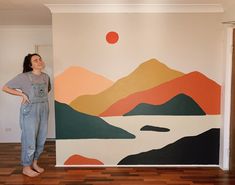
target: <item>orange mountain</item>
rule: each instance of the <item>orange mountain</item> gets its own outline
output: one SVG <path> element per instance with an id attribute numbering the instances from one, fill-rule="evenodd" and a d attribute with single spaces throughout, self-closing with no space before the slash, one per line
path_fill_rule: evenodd
<path id="1" fill-rule="evenodd" d="M 100 116 L 119 116 L 124 114 L 128 112 L 141 103 L 146 103 L 155 105 L 159 105 L 164 103 L 168 101 L 175 96 L 181 93 L 183 93 L 193 98 L 204 111 L 208 114 L 220 114 L 220 99 L 221 87 L 217 83 L 198 72 L 192 72 L 181 77 L 177 78 L 165 83 L 145 91 L 135 93 L 117 102 L 108 108 L 107 110 L 100 114 Z"/>
<path id="2" fill-rule="evenodd" d="M 83 156 L 79 155 L 73 155 L 71 156 L 66 160 L 64 164 L 67 165 L 102 165 L 104 164 L 100 161 L 96 159 L 87 158 Z"/>
<path id="3" fill-rule="evenodd" d="M 126 97 L 131 94 L 151 88 L 171 80 L 183 75 L 183 73 L 169 68 L 155 59 L 150 60 L 143 63 L 135 70 L 129 75 L 125 77 L 120 79 L 109 88 L 98 94 L 94 95 L 87 95 L 81 96 L 72 101 L 70 105 L 72 107 L 76 110 L 85 113 L 92 115 L 98 115 L 105 111 L 106 109 L 119 100 Z"/>
<path id="4" fill-rule="evenodd" d="M 85 69 L 81 67 L 71 67 L 67 69 L 61 74 L 56 77 L 54 82 L 55 86 L 55 99 L 59 102 L 68 104 L 73 100 L 79 96 L 86 94 L 95 94 L 100 92 L 109 87 L 113 84 L 113 82 L 100 75 L 98 75 Z"/>

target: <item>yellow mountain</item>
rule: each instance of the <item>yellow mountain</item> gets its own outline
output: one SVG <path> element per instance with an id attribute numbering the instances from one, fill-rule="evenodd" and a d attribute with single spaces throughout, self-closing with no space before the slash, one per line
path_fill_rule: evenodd
<path id="1" fill-rule="evenodd" d="M 120 79 L 110 87 L 98 94 L 94 95 L 86 95 L 80 96 L 71 102 L 70 105 L 72 107 L 76 110 L 85 113 L 92 115 L 98 115 L 104 111 L 110 106 L 117 101 L 133 93 L 145 90 L 154 87 L 163 83 L 184 75 L 183 73 L 169 68 L 167 66 L 155 59 L 151 59 L 143 63 L 135 70 L 132 73 L 125 77 Z"/>

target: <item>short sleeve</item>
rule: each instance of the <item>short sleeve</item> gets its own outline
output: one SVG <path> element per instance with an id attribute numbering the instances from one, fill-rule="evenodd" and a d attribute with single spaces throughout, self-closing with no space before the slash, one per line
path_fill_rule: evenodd
<path id="1" fill-rule="evenodd" d="M 22 72 L 21 74 L 19 74 L 5 84 L 7 86 L 13 89 L 22 89 L 25 79 L 25 77 Z"/>

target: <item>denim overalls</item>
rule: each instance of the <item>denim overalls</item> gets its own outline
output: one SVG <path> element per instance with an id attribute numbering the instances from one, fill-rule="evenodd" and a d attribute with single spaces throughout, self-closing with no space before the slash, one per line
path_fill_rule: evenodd
<path id="1" fill-rule="evenodd" d="M 29 96 L 30 103 L 22 104 L 20 110 L 20 126 L 22 131 L 21 140 L 22 149 L 21 156 L 21 162 L 23 166 L 30 166 L 34 160 L 38 160 L 38 159 L 44 148 L 44 144 L 47 136 L 48 120 L 49 111 L 48 100 L 48 86 L 47 81 L 46 74 L 43 73 L 43 83 L 34 83 L 32 79 L 32 74 L 30 71 L 27 75 L 31 83 L 31 87 Z"/>

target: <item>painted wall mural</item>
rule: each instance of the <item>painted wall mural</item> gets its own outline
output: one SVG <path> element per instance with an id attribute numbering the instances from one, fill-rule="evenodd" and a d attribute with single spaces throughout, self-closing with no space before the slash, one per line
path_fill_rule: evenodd
<path id="1" fill-rule="evenodd" d="M 60 165 L 137 165 L 182 164 L 219 164 L 219 153 L 220 113 L 220 102 L 221 86 L 216 82 L 199 71 L 195 71 L 185 74 L 178 70 L 170 68 L 160 61 L 154 58 L 143 62 L 136 68 L 127 75 L 115 81 L 110 80 L 103 76 L 77 65 L 71 66 L 55 77 L 55 95 L 56 125 L 57 153 L 63 153 L 62 157 L 57 160 Z M 119 38 L 116 32 L 106 35 L 106 39 L 109 44 L 115 44 Z M 69 147 L 67 151 L 63 146 Z"/>
<path id="2" fill-rule="evenodd" d="M 224 68 L 223 54 L 221 50 L 224 37 L 224 27 L 221 23 L 221 13 L 216 13 L 77 13 L 53 13 L 53 29 L 54 79 L 56 125 L 56 166 L 111 166 L 134 165 L 219 165 L 220 130 L 224 124 L 221 114 L 221 85 L 224 81 L 223 67 Z"/>

